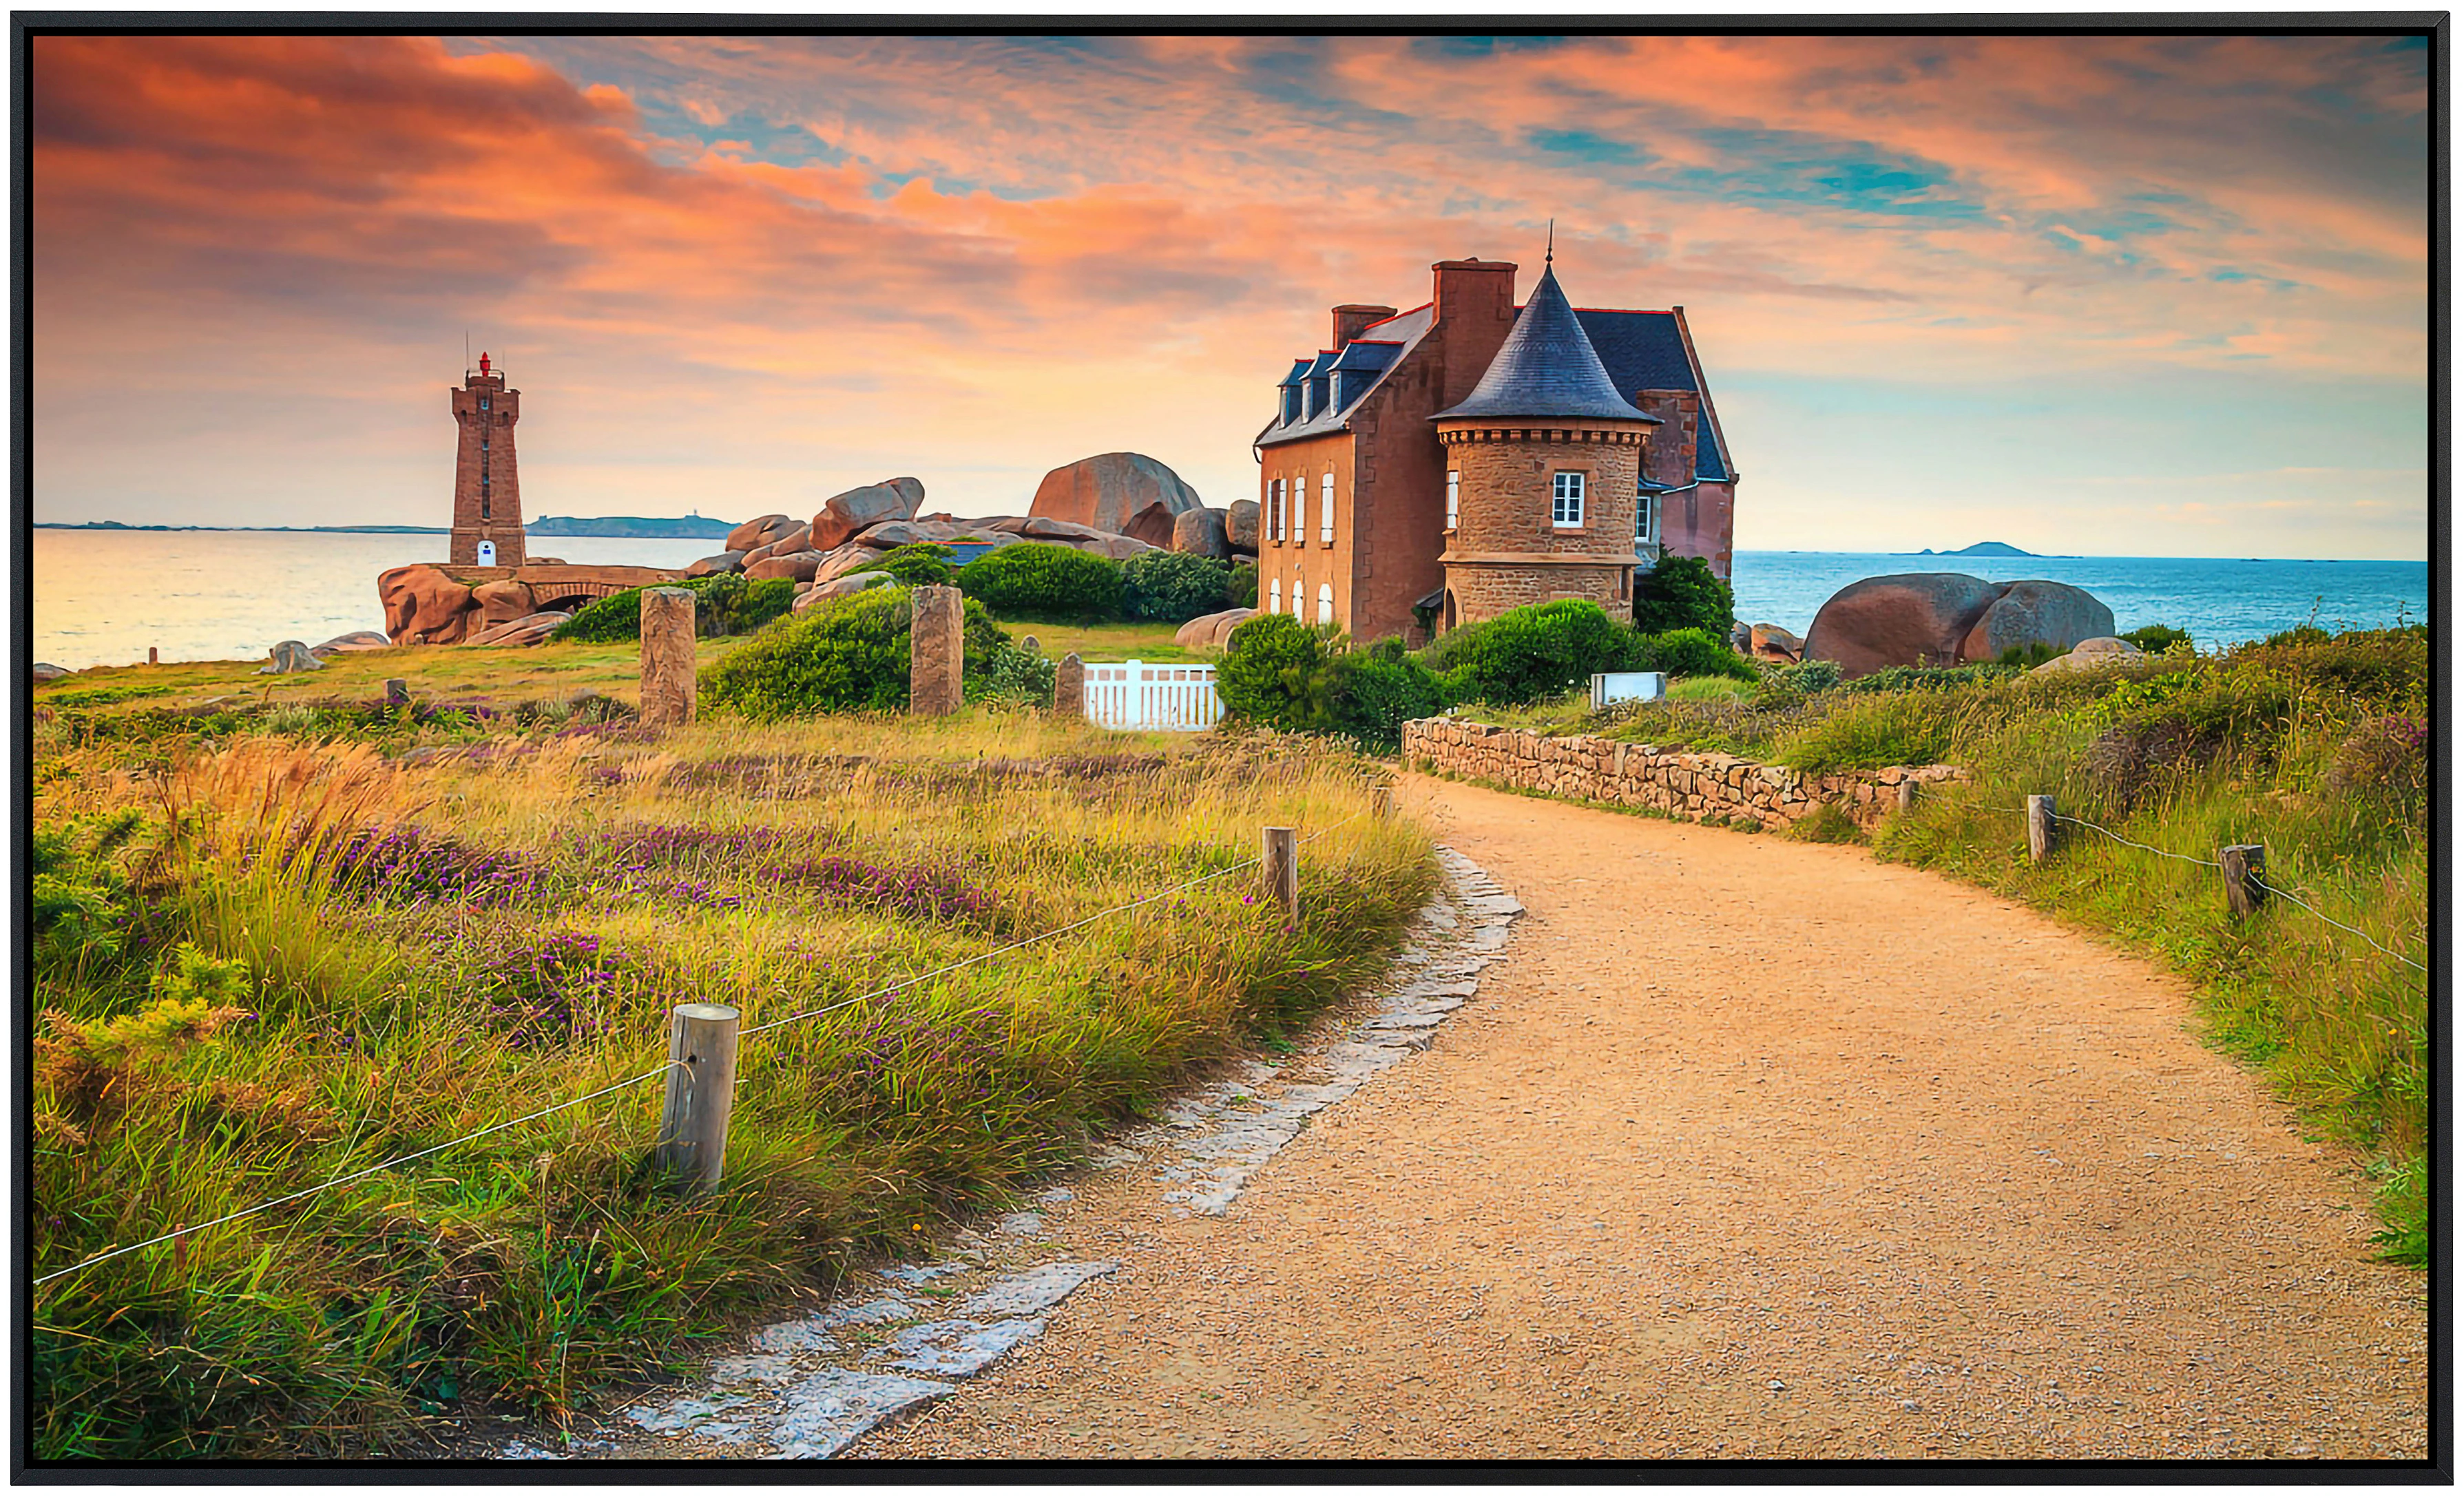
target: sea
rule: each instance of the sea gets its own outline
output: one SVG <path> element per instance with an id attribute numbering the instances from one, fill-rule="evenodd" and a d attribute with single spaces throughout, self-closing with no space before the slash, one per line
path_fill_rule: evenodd
<path id="1" fill-rule="evenodd" d="M 141 663 L 151 647 L 166 661 L 263 658 L 275 643 L 296 639 L 312 646 L 342 633 L 385 627 L 375 578 L 388 567 L 442 559 L 446 537 L 252 531 L 105 531 L 33 530 L 33 659 L 71 669 Z M 1865 577 L 1929 571 L 1962 572 L 1994 581 L 2043 579 L 2082 586 L 2113 607 L 2119 630 L 2158 623 L 2188 630 L 2202 648 L 2243 642 L 2308 622 L 2329 628 L 2380 627 L 2429 618 L 2429 567 L 2420 561 L 2079 557 L 2000 558 L 1745 550 L 1732 562 L 1737 617 L 1749 623 L 1773 623 L 1801 635 L 1823 602 L 1842 586 Z M 535 547 L 568 562 L 680 567 L 713 551 L 708 539 L 540 539 Z"/>

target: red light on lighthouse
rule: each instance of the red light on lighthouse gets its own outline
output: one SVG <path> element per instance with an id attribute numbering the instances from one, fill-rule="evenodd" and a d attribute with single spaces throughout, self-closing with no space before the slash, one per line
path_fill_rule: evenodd
<path id="1" fill-rule="evenodd" d="M 489 375 L 491 366 L 489 355 L 483 351 L 479 358 L 478 366 L 481 376 Z"/>

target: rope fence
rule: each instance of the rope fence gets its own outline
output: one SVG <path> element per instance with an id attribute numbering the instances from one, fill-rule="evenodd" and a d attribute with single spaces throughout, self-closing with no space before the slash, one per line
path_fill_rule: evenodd
<path id="1" fill-rule="evenodd" d="M 681 1052 L 658 1067 L 603 1088 L 475 1131 L 196 1224 L 185 1225 L 140 1242 L 110 1248 L 32 1281 L 34 1287 L 76 1274 L 103 1262 L 216 1227 L 437 1155 L 470 1142 L 577 1107 L 661 1077 L 670 1077 L 669 1117 L 662 1120 L 661 1151 L 693 1143 L 670 1134 L 710 1116 L 710 1102 L 694 1108 L 689 1083 L 700 1055 Z M 1384 807 L 1381 803 L 1295 840 L 1289 828 L 1268 827 L 1262 852 L 1163 890 L 1106 909 L 1069 923 L 824 1006 L 806 1010 L 736 1032 L 732 1010 L 694 1003 L 682 1007 L 728 1013 L 729 1087 L 732 1090 L 734 1042 L 885 997 L 1012 952 L 1042 944 L 1097 922 L 1248 869 L 1273 863 L 1280 846 L 1283 861 L 1280 891 L 1289 912 L 1297 916 L 1297 864 L 1291 852 Z M 716 1153 L 723 1152 L 727 1098 L 717 1099 L 715 1140 L 701 1143 L 714 1151 L 704 1177 L 715 1178 Z M 681 1106 L 676 1086 L 679 1073 L 687 1082 Z"/>
<path id="2" fill-rule="evenodd" d="M 2029 839 L 2032 860 L 2042 863 L 2053 851 L 2052 825 L 2059 823 L 2079 826 L 2124 846 L 2162 857 L 2219 870 L 2224 876 L 2229 907 L 2236 916 L 2255 913 L 2266 898 L 2280 898 L 2339 930 L 2354 935 L 2377 951 L 2427 976 L 2429 969 L 2420 962 L 2385 945 L 2362 930 L 2330 916 L 2294 892 L 2265 880 L 2265 847 L 2255 845 L 2226 847 L 2218 860 L 2171 851 L 2130 839 L 2094 823 L 2057 811 L 2051 796 L 2032 796 L 2013 812 L 2029 819 Z"/>

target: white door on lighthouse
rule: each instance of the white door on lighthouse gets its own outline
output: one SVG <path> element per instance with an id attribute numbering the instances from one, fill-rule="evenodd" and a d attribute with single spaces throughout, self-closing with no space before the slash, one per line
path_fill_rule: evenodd
<path id="1" fill-rule="evenodd" d="M 494 540 L 482 540 L 478 542 L 476 554 L 476 564 L 483 567 L 492 567 L 496 565 L 496 548 Z"/>

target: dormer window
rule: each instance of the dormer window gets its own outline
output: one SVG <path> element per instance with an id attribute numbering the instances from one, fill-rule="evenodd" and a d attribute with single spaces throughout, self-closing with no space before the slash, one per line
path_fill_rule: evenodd
<path id="1" fill-rule="evenodd" d="M 1297 384 L 1285 386 L 1281 392 L 1282 413 L 1282 424 L 1288 426 L 1300 420 L 1302 409 L 1302 389 Z"/>

